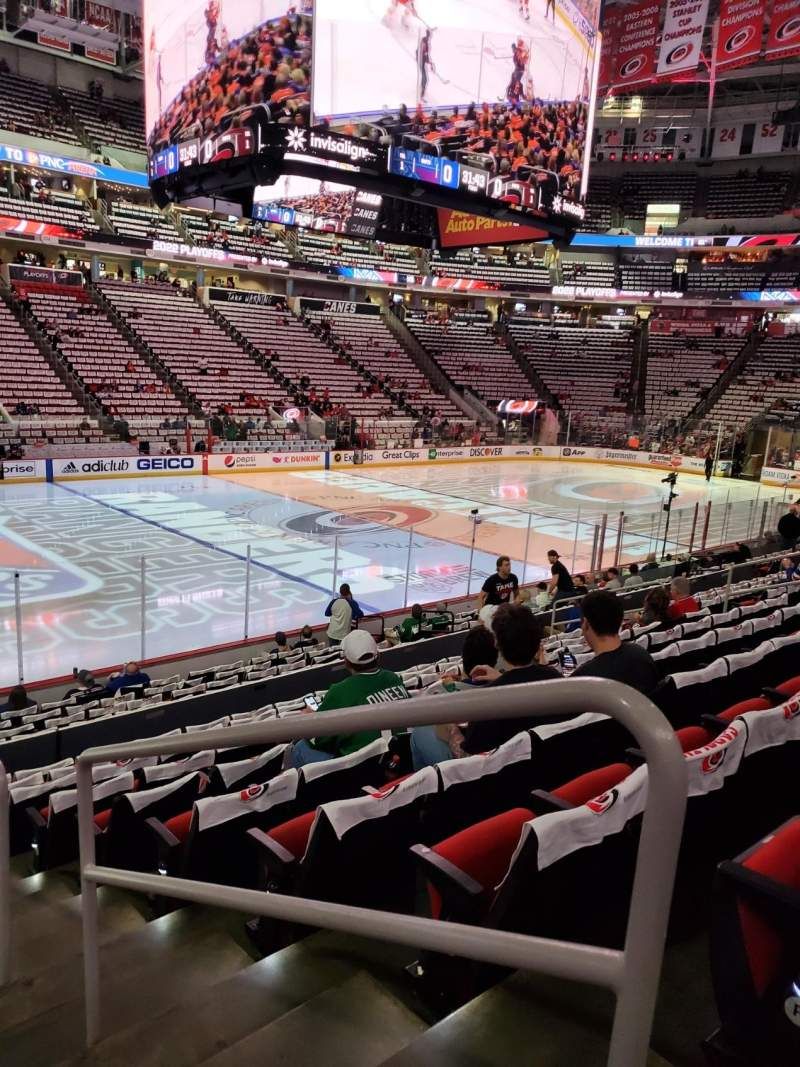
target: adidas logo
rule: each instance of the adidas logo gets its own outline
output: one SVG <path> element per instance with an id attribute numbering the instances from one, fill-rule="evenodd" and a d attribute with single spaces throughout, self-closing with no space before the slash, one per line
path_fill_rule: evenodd
<path id="1" fill-rule="evenodd" d="M 70 462 L 62 469 L 62 474 L 75 474 L 80 473 L 78 468 L 74 462 Z"/>

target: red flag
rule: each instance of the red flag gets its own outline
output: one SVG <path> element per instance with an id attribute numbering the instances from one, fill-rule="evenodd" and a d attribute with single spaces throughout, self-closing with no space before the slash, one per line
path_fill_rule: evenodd
<path id="1" fill-rule="evenodd" d="M 620 24 L 617 37 L 613 68 L 612 85 L 617 88 L 653 80 L 656 62 L 656 45 L 659 29 L 660 12 L 661 8 L 660 3 L 652 0 L 645 1 L 622 10 L 620 14 Z"/>
<path id="2" fill-rule="evenodd" d="M 748 63 L 760 54 L 766 6 L 766 0 L 721 0 L 719 19 L 719 29 L 715 55 L 716 64 L 718 72 Z"/>
<path id="3" fill-rule="evenodd" d="M 766 59 L 779 59 L 800 53 L 800 0 L 773 0 L 765 54 Z"/>
<path id="4" fill-rule="evenodd" d="M 600 92 L 604 93 L 613 83 L 613 72 L 617 41 L 621 18 L 617 7 L 608 9 L 603 21 L 598 84 Z"/>

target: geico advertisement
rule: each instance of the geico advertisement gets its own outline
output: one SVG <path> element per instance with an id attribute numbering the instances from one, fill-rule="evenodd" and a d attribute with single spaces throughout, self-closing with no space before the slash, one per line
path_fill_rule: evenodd
<path id="1" fill-rule="evenodd" d="M 52 460 L 54 480 L 106 477 L 129 477 L 136 476 L 202 474 L 202 456 L 138 456 L 134 455 L 99 458 L 86 458 L 66 460 Z"/>
<path id="2" fill-rule="evenodd" d="M 208 456 L 207 467 L 209 473 L 261 472 L 275 470 L 320 468 L 324 467 L 324 452 L 269 452 L 268 453 L 216 454 Z"/>

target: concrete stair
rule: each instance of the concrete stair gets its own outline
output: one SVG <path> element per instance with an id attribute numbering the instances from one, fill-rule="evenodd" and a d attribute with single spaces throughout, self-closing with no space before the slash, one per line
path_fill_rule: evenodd
<path id="1" fill-rule="evenodd" d="M 552 1067 L 575 1063 L 588 1067 L 605 1064 L 614 1001 L 607 992 L 538 975 L 514 974 L 440 1020 L 422 1003 L 404 969 L 415 957 L 415 950 L 321 930 L 263 959 L 255 959 L 242 933 L 244 915 L 192 905 L 153 919 L 146 898 L 105 887 L 100 888 L 101 1038 L 90 1050 L 85 1049 L 79 888 L 74 867 L 21 878 L 16 884 L 12 906 L 16 979 L 0 996 L 0 1067 L 167 1067 L 262 1067 L 422 1067 L 502 1067 L 514 1061 Z M 707 948 L 703 938 L 668 950 L 648 1067 L 701 1067 L 699 1040 L 714 1027 L 714 1011 L 707 993 Z"/>

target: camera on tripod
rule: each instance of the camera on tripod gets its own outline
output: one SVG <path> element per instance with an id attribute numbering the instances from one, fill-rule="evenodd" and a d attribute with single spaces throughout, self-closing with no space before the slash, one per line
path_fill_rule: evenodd
<path id="1" fill-rule="evenodd" d="M 673 471 L 660 481 L 664 484 L 669 484 L 670 488 L 668 499 L 662 506 L 662 510 L 666 512 L 670 511 L 674 499 L 678 498 L 679 495 L 673 491 L 676 484 L 678 475 L 677 472 Z"/>

